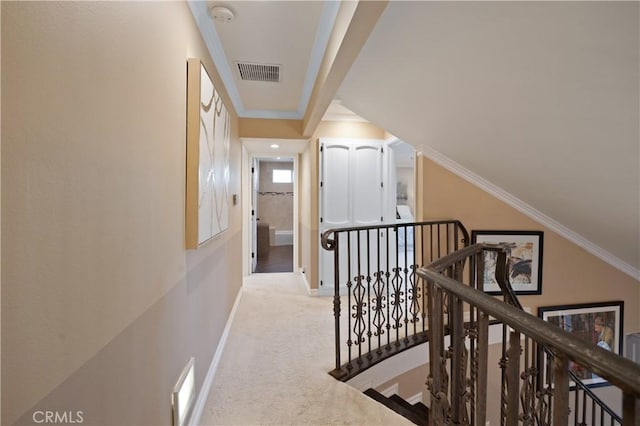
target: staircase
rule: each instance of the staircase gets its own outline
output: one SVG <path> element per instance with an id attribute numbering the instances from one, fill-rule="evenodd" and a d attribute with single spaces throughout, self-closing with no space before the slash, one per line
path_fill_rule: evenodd
<path id="1" fill-rule="evenodd" d="M 334 301 L 336 364 L 330 374 L 339 380 L 347 381 L 376 364 L 422 343 L 429 342 L 427 387 L 430 393 L 428 416 L 419 414 L 416 407 L 392 397 L 387 398 L 370 389 L 364 393 L 418 424 L 444 425 L 451 424 L 484 426 L 491 417 L 501 424 L 555 426 L 572 424 L 602 426 L 607 425 L 640 426 L 640 366 L 633 362 L 524 311 L 509 281 L 509 265 L 510 247 L 505 244 L 469 244 L 469 234 L 459 221 L 432 221 L 328 230 L 322 234 L 322 248 L 334 252 Z M 583 366 L 621 391 L 621 412 L 614 411 L 569 369 L 571 363 Z M 485 259 L 494 259 L 492 270 L 501 292 L 498 298 L 484 293 Z M 498 358 L 489 362 L 489 326 L 495 323 L 502 328 Z M 488 397 L 489 383 L 500 385 L 500 392 Z"/>
<path id="2" fill-rule="evenodd" d="M 428 422 L 428 407 L 421 402 L 418 402 L 414 404 L 409 403 L 397 394 L 387 397 L 372 388 L 370 388 L 364 391 L 364 394 L 382 404 L 411 421 L 413 423 L 420 426 L 427 426 Z"/>

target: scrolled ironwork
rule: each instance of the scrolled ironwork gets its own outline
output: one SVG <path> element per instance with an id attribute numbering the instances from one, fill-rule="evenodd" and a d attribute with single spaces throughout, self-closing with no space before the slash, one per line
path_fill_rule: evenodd
<path id="1" fill-rule="evenodd" d="M 365 297 L 365 286 L 361 283 L 365 276 L 356 276 L 355 279 L 356 284 L 353 291 L 354 299 L 354 303 L 351 307 L 352 312 L 351 316 L 354 320 L 353 331 L 356 337 L 355 344 L 359 345 L 365 341 L 364 336 L 366 332 L 366 323 L 364 319 L 367 313 L 365 309 L 367 305 Z"/>
<path id="2" fill-rule="evenodd" d="M 506 271 L 507 248 L 497 245 L 477 244 L 438 259 L 430 267 L 418 269 L 418 276 L 429 283 L 428 291 L 441 293 L 433 303 L 443 303 L 437 314 L 442 316 L 441 323 L 446 324 L 445 331 L 455 329 L 459 316 L 459 308 L 451 302 L 461 300 L 468 308 L 470 324 L 465 332 L 470 346 L 480 334 L 484 343 L 470 352 L 470 373 L 461 392 L 443 391 L 437 388 L 432 369 L 428 380 L 432 401 L 436 403 L 441 414 L 443 400 L 462 408 L 450 418 L 452 424 L 484 424 L 486 411 L 484 407 L 467 412 L 467 403 L 474 404 L 474 386 L 479 386 L 475 395 L 486 393 L 486 381 L 478 373 L 488 368 L 486 361 L 486 330 L 474 326 L 474 318 L 480 318 L 485 323 L 490 316 L 503 324 L 503 353 L 498 366 L 504 371 L 503 382 L 509 384 L 501 389 L 499 405 L 501 425 L 518 424 L 536 426 L 565 425 L 569 419 L 576 425 L 598 425 L 611 424 L 634 425 L 640 423 L 640 366 L 622 357 L 592 345 L 553 325 L 525 312 L 511 288 Z M 482 277 L 481 271 L 472 263 L 467 283 L 460 278 L 461 262 L 465 257 L 482 259 L 483 251 L 498 251 L 501 266 L 496 268 L 496 278 L 503 292 L 503 301 L 497 300 L 480 291 L 474 277 Z M 623 391 L 623 419 L 600 401 L 569 369 L 569 362 L 574 362 L 586 367 Z M 554 366 L 546 370 L 544 379 L 536 366 L 541 356 L 548 357 L 547 364 Z M 462 363 L 466 372 L 465 348 L 448 355 Z M 436 339 L 441 330 L 434 329 L 430 340 Z M 572 392 L 573 410 L 569 404 L 568 392 Z M 445 372 L 438 371 L 437 376 L 447 377 Z M 449 417 L 444 416 L 442 424 L 447 424 Z M 432 363 L 437 352 L 429 355 Z M 569 390 L 569 381 L 576 389 Z M 454 361 L 448 365 L 453 370 Z"/>
<path id="3" fill-rule="evenodd" d="M 372 302 L 374 314 L 373 315 L 373 323 L 375 327 L 374 336 L 382 336 L 385 332 L 384 326 L 386 319 L 384 313 L 386 297 L 385 294 L 385 284 L 382 278 L 385 274 L 384 271 L 379 271 L 374 274 L 376 279 L 372 286 L 374 295 Z"/>
<path id="4" fill-rule="evenodd" d="M 391 325 L 394 330 L 399 330 L 403 326 L 402 322 L 403 316 L 403 312 L 402 305 L 404 301 L 403 297 L 405 294 L 402 286 L 403 280 L 400 274 L 402 268 L 393 268 L 392 289 L 392 296 L 390 303 L 393 308 L 391 318 L 393 319 L 393 323 Z"/>

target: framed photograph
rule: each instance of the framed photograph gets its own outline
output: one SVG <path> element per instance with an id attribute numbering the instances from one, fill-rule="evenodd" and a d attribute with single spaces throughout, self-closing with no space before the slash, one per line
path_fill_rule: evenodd
<path id="1" fill-rule="evenodd" d="M 599 303 L 538 307 L 538 316 L 544 320 L 564 329 L 577 337 L 600 347 L 618 354 L 622 354 L 623 320 L 624 301 L 612 301 Z M 582 382 L 591 387 L 608 385 L 607 381 L 577 363 L 570 363 L 570 369 Z M 541 363 L 539 369 L 543 379 L 540 383 L 545 383 L 544 378 L 548 377 L 547 373 L 548 363 L 547 356 L 539 356 Z M 574 382 L 570 382 L 570 386 L 574 386 Z"/>
<path id="2" fill-rule="evenodd" d="M 472 243 L 507 244 L 511 249 L 509 260 L 509 277 L 512 288 L 516 294 L 523 295 L 541 294 L 542 279 L 543 231 L 493 231 L 477 230 L 472 232 Z M 484 291 L 488 294 L 496 295 L 501 293 L 500 289 L 495 277 L 495 268 L 497 257 L 497 252 L 489 252 L 485 254 L 484 277 Z"/>
<path id="3" fill-rule="evenodd" d="M 205 67 L 199 59 L 189 59 L 187 63 L 187 135 L 185 229 L 185 244 L 188 249 L 198 248 L 228 228 L 229 218 L 229 190 L 230 116 Z"/>

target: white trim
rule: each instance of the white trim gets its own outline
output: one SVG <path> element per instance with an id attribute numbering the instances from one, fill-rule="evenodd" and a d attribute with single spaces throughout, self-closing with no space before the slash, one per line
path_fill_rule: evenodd
<path id="1" fill-rule="evenodd" d="M 304 82 L 300 100 L 297 112 L 300 116 L 300 118 L 304 117 L 312 91 L 330 39 L 340 7 L 341 2 L 325 1 L 323 7 L 310 57 L 307 71 Z"/>
<path id="2" fill-rule="evenodd" d="M 251 207 L 251 183 L 252 178 L 250 170 L 251 169 L 250 160 L 250 154 L 246 146 L 242 144 L 241 184 L 242 214 L 242 232 L 243 236 L 242 261 L 242 265 L 243 277 L 251 275 L 253 265 L 251 256 L 252 248 L 252 227 L 250 211 Z"/>
<path id="3" fill-rule="evenodd" d="M 538 222 L 619 270 L 635 279 L 640 281 L 640 270 L 631 265 L 599 246 L 581 236 L 528 204 L 464 167 L 455 161 L 426 145 L 416 147 L 417 154 L 425 156 L 446 169 L 502 201 L 534 220 Z"/>
<path id="4" fill-rule="evenodd" d="M 393 385 L 382 391 L 380 393 L 387 398 L 388 398 L 395 394 L 398 394 L 399 390 L 399 385 L 398 383 L 394 383 Z"/>
<path id="5" fill-rule="evenodd" d="M 416 394 L 405 400 L 408 402 L 413 405 L 419 402 L 422 403 L 423 403 L 423 392 L 420 392 Z"/>
<path id="6" fill-rule="evenodd" d="M 307 290 L 307 293 L 311 296 L 318 296 L 318 289 L 311 289 L 310 284 L 307 279 L 304 270 L 304 268 L 299 268 L 299 274 L 301 277 L 304 283 Z"/>
<path id="7" fill-rule="evenodd" d="M 212 360 L 200 390 L 190 418 L 188 424 L 190 426 L 195 426 L 199 425 L 201 416 L 207 401 L 211 387 L 229 335 L 231 325 L 233 321 L 243 293 L 243 289 L 241 286 L 231 311 L 228 318 L 223 332 Z"/>

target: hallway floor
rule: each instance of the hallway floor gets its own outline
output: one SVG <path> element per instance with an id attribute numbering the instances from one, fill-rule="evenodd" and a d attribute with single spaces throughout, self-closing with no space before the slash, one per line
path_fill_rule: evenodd
<path id="1" fill-rule="evenodd" d="M 245 279 L 241 298 L 217 372 L 201 417 L 200 425 L 336 425 L 340 424 L 363 425 L 411 425 L 409 421 L 366 396 L 351 386 L 337 381 L 328 374 L 334 364 L 332 298 L 308 296 L 302 277 L 295 273 L 272 273 L 268 274 L 255 274 Z"/>
<path id="2" fill-rule="evenodd" d="M 279 246 L 270 246 L 269 255 L 266 259 L 258 259 L 255 271 L 257 273 L 289 272 L 293 272 L 293 245 L 283 245 Z"/>

